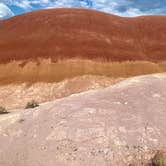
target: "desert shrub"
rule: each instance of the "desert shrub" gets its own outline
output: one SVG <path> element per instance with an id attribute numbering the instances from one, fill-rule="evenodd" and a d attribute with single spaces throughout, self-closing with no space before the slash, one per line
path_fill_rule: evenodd
<path id="1" fill-rule="evenodd" d="M 151 161 L 151 165 L 149 166 L 166 166 L 166 152 L 162 151 L 158 151 L 152 159 Z"/>
<path id="2" fill-rule="evenodd" d="M 18 120 L 19 123 L 23 123 L 25 120 L 26 119 L 22 119 L 22 118 Z"/>
<path id="3" fill-rule="evenodd" d="M 25 108 L 27 109 L 32 108 L 38 107 L 39 105 L 37 101 L 33 100 L 29 102 L 28 102 Z"/>
<path id="4" fill-rule="evenodd" d="M 5 114 L 9 113 L 6 109 L 5 107 L 0 106 L 0 114 Z"/>

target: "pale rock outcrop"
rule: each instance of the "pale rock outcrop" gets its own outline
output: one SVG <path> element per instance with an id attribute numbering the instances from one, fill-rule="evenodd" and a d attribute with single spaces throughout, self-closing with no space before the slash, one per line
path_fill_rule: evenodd
<path id="1" fill-rule="evenodd" d="M 145 164 L 153 155 L 152 150 L 162 149 L 166 144 L 166 123 L 165 119 L 166 115 L 166 75 L 157 74 L 159 75 L 151 75 L 136 77 L 123 81 L 103 90 L 93 90 L 51 102 L 45 103 L 34 109 L 20 111 L 5 115 L 0 115 L 0 165 L 7 166 L 53 166 L 58 165 L 85 166 L 83 165 L 91 166 L 112 165 L 116 166 L 127 165 L 134 162 L 141 165 Z"/>

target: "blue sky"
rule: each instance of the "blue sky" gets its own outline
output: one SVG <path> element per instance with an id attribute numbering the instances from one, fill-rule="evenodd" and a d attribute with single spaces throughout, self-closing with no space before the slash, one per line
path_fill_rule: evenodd
<path id="1" fill-rule="evenodd" d="M 4 19 L 20 14 L 34 10 L 49 8 L 53 8 L 72 7 L 77 7 L 94 9 L 114 14 L 121 16 L 125 16 L 130 17 L 142 15 L 166 14 L 166 0 L 0 0 L 0 20 Z"/>

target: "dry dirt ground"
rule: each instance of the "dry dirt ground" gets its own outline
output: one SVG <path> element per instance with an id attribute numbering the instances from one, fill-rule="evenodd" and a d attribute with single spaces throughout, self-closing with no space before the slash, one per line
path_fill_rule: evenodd
<path id="1" fill-rule="evenodd" d="M 166 115 L 166 75 L 162 74 L 151 75 L 136 77 L 125 80 L 107 88 L 98 90 L 92 90 L 42 104 L 36 108 L 27 110 L 23 110 L 0 116 L 0 165 L 5 166 L 53 166 L 57 165 L 68 166 L 68 165 L 75 166 L 108 166 L 112 165 L 117 166 L 122 166 L 130 164 L 144 165 L 153 155 L 153 150 L 162 149 L 166 146 L 166 123 L 165 119 Z"/>

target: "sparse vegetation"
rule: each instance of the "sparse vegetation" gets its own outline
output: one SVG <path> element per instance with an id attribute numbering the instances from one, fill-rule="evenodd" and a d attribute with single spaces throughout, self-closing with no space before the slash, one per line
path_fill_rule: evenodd
<path id="1" fill-rule="evenodd" d="M 39 105 L 39 103 L 37 101 L 33 100 L 29 102 L 28 102 L 25 108 L 27 109 L 32 108 L 38 107 Z"/>
<path id="2" fill-rule="evenodd" d="M 150 166 L 166 166 L 166 152 L 162 151 L 158 151 L 152 159 L 151 162 Z"/>
<path id="3" fill-rule="evenodd" d="M 0 114 L 8 114 L 9 113 L 6 109 L 5 107 L 0 106 Z"/>
<path id="4" fill-rule="evenodd" d="M 23 123 L 25 120 L 21 118 L 21 120 L 20 118 L 18 122 L 20 123 Z"/>

